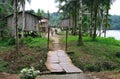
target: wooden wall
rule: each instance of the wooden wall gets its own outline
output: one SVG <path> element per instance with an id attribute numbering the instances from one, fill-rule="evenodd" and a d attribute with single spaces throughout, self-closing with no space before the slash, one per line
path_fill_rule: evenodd
<path id="1" fill-rule="evenodd" d="M 62 21 L 61 19 L 60 25 L 59 23 L 60 27 L 64 28 L 69 27 L 67 28 L 72 28 L 73 27 L 73 23 L 71 19 L 63 19 Z"/>
<path id="2" fill-rule="evenodd" d="M 38 22 L 39 22 L 38 18 L 30 14 L 26 13 L 25 16 L 25 30 L 23 31 L 38 31 L 39 30 L 38 27 Z M 15 31 L 14 24 L 14 19 L 12 15 L 8 17 L 7 18 L 7 24 L 9 31 L 12 36 L 14 36 Z M 22 29 L 22 13 L 18 14 L 18 28 L 21 29 Z"/>

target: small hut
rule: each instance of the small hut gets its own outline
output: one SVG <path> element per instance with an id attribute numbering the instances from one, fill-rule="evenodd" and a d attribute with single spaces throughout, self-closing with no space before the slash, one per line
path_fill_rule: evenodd
<path id="1" fill-rule="evenodd" d="M 42 18 L 40 22 L 41 23 L 40 26 L 40 31 L 43 32 L 47 32 L 48 30 L 48 18 Z"/>
<path id="2" fill-rule="evenodd" d="M 64 18 L 64 20 L 63 18 L 59 24 L 59 26 L 63 29 L 67 28 L 66 27 L 70 29 L 71 28 L 73 27 L 73 23 L 71 19 L 67 18 Z"/>
<path id="3" fill-rule="evenodd" d="M 27 32 L 33 31 L 37 31 L 35 32 L 39 31 L 39 21 L 43 18 L 40 16 L 38 16 L 28 12 L 25 12 L 25 25 L 24 32 L 29 31 Z M 15 15 L 12 14 L 6 17 L 7 21 L 7 26 L 9 30 L 9 34 L 12 36 L 16 35 L 15 34 L 14 20 L 13 16 Z M 18 30 L 22 30 L 22 23 L 23 21 L 22 16 L 22 12 L 19 12 L 18 15 Z"/>

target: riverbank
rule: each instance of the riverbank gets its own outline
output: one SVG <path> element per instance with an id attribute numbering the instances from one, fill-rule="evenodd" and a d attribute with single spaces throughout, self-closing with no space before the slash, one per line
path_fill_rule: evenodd
<path id="1" fill-rule="evenodd" d="M 72 60 L 75 65 L 80 68 L 85 72 L 95 72 L 108 71 L 113 72 L 111 71 L 115 70 L 119 71 L 120 69 L 120 41 L 116 40 L 113 38 L 97 38 L 96 41 L 92 41 L 92 39 L 88 37 L 84 37 L 83 39 L 84 41 L 84 45 L 82 46 L 77 46 L 77 41 L 78 37 L 76 36 L 69 36 L 68 41 L 68 53 Z M 65 38 L 63 38 L 63 42 L 65 43 Z"/>
<path id="2" fill-rule="evenodd" d="M 107 30 L 106 33 L 106 37 L 112 37 L 116 39 L 116 40 L 120 40 L 120 30 Z M 104 33 L 103 32 L 101 36 L 104 37 Z"/>

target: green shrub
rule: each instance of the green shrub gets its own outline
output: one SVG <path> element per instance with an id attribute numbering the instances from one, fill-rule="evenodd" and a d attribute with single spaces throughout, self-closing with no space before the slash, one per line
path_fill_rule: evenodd
<path id="1" fill-rule="evenodd" d="M 9 64 L 10 63 L 3 61 L 1 58 L 0 60 L 0 72 L 3 72 L 7 71 Z"/>
<path id="2" fill-rule="evenodd" d="M 20 75 L 20 79 L 34 79 L 38 76 L 40 72 L 37 70 L 36 70 L 32 67 L 30 68 L 23 68 L 21 71 Z"/>
<path id="3" fill-rule="evenodd" d="M 102 64 L 102 68 L 105 70 L 112 70 L 116 68 L 115 64 L 110 61 L 104 61 Z"/>
<path id="4" fill-rule="evenodd" d="M 24 40 L 25 45 L 27 43 L 28 43 L 32 42 L 32 38 L 33 39 L 30 35 L 28 38 L 27 36 Z"/>
<path id="5" fill-rule="evenodd" d="M 8 41 L 8 45 L 15 45 L 15 38 L 10 38 Z"/>
<path id="6" fill-rule="evenodd" d="M 94 71 L 100 71 L 100 67 L 96 64 L 86 64 L 85 67 L 86 70 L 89 71 L 93 72 Z"/>
<path id="7" fill-rule="evenodd" d="M 31 42 L 27 44 L 29 45 L 28 46 L 32 47 L 36 47 L 45 48 L 47 44 L 47 39 L 45 38 L 33 38 Z"/>
<path id="8" fill-rule="evenodd" d="M 120 58 L 120 52 L 116 52 L 115 56 L 119 58 Z"/>

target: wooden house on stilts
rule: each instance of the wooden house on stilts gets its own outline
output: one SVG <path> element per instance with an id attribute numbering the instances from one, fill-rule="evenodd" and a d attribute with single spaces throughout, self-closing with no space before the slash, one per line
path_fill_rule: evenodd
<path id="1" fill-rule="evenodd" d="M 41 23 L 42 19 L 44 19 L 44 17 L 40 16 L 38 16 L 34 14 L 27 12 L 25 12 L 25 24 L 24 33 L 28 32 L 32 32 L 30 31 L 35 32 L 40 32 L 41 28 L 42 27 L 47 28 L 48 27 L 47 24 L 48 21 L 46 21 L 46 26 L 44 21 L 44 23 Z M 10 35 L 13 36 L 15 35 L 15 29 L 14 24 L 14 20 L 13 16 L 15 15 L 12 14 L 6 17 L 7 21 L 7 25 L 9 32 Z M 23 19 L 22 16 L 22 12 L 19 12 L 18 15 L 18 31 L 21 31 L 22 29 L 23 24 L 22 26 Z"/>

